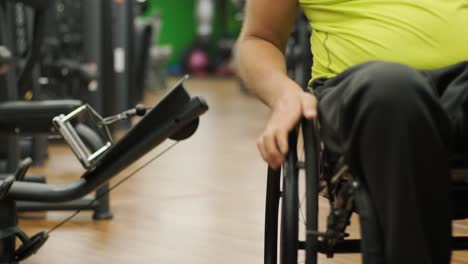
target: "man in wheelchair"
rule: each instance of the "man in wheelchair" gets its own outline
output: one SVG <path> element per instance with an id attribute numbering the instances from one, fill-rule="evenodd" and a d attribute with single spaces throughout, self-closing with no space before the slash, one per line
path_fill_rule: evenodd
<path id="1" fill-rule="evenodd" d="M 358 177 L 369 193 L 377 218 L 384 251 L 383 263 L 435 263 L 439 264 L 450 263 L 451 226 L 449 160 L 451 155 L 464 155 L 468 142 L 468 2 L 464 0 L 440 1 L 416 0 L 354 0 L 275 0 L 247 0 L 247 14 L 238 48 L 239 73 L 251 91 L 272 110 L 271 117 L 257 143 L 261 156 L 273 168 L 281 167 L 288 149 L 288 134 L 302 117 L 319 120 L 321 139 L 328 150 L 343 157 L 354 177 Z M 312 28 L 311 44 L 314 57 L 311 86 L 315 94 L 306 92 L 287 76 L 284 61 L 284 51 L 299 5 L 304 11 Z"/>

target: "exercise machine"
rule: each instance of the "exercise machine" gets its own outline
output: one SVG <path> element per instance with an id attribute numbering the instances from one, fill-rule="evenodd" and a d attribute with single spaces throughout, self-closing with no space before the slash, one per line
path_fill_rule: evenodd
<path id="1" fill-rule="evenodd" d="M 199 117 L 209 108 L 202 98 L 190 96 L 185 89 L 182 80 L 158 103 L 153 107 L 148 109 L 139 107 L 109 118 L 102 118 L 90 105 L 83 105 L 66 114 L 54 115 L 63 110 L 64 105 L 50 105 L 45 103 L 32 107 L 25 102 L 12 103 L 8 106 L 0 107 L 0 125 L 2 133 L 17 133 L 14 131 L 22 131 L 34 133 L 40 130 L 59 132 L 66 140 L 86 170 L 80 179 L 70 183 L 58 185 L 35 183 L 21 181 L 24 177 L 30 164 L 27 160 L 23 162 L 18 171 L 0 180 L 0 263 L 18 263 L 34 254 L 47 240 L 50 233 L 60 226 L 29 237 L 17 227 L 16 206 L 18 202 L 53 203 L 64 203 L 78 199 L 86 195 L 108 181 L 145 154 L 167 139 L 178 141 L 189 138 L 198 129 Z M 145 115 L 122 139 L 114 143 L 110 135 L 108 126 L 111 122 L 127 118 L 133 115 Z M 20 110 L 25 114 L 23 119 L 12 118 L 11 113 Z M 17 237 L 21 244 L 16 248 Z M 89 205 L 96 201 L 99 197 L 89 202 Z"/>
<path id="2" fill-rule="evenodd" d="M 22 14 L 23 3 L 30 4 L 25 0 L 20 3 L 13 1 L 3 2 L 1 20 L 1 40 L 4 45 L 11 50 L 13 54 L 19 54 L 17 43 L 30 43 L 23 52 L 27 52 L 26 59 L 14 56 L 11 61 L 15 66 L 0 79 L 0 85 L 7 88 L 1 97 L 5 108 L 14 105 L 19 105 L 18 99 L 23 98 L 22 93 L 18 91 L 21 86 L 25 89 L 27 95 L 31 87 L 35 87 L 33 79 L 36 74 L 36 67 L 39 60 L 38 57 L 43 43 L 45 19 L 48 5 L 39 5 L 39 9 L 33 11 L 34 30 L 30 33 L 31 41 L 17 41 L 18 31 L 12 29 L 19 18 L 18 14 Z M 98 220 L 112 219 L 107 191 L 107 185 L 103 185 L 96 191 L 102 195 L 95 194 L 101 197 L 97 203 L 88 204 L 89 198 L 70 202 L 64 205 L 60 205 L 44 203 L 22 202 L 17 204 L 18 211 L 37 211 L 86 209 L 93 211 L 93 219 Z M 1 150 L 2 156 L 6 157 L 3 167 L 2 173 L 11 173 L 17 171 L 21 152 L 20 138 L 26 136 L 35 138 L 39 135 L 51 133 L 47 130 L 37 130 L 37 133 L 27 132 L 20 129 L 16 133 L 2 134 L 1 139 L 5 141 Z M 101 88 L 111 89 L 112 74 L 105 70 L 109 68 L 109 60 L 101 59 L 97 65 L 104 67 L 98 69 L 99 83 L 91 92 L 87 102 L 100 113 L 106 115 L 105 109 L 109 113 L 115 113 L 113 109 L 104 108 L 110 104 L 112 100 L 108 100 L 109 104 L 104 104 L 100 98 L 104 98 Z M 65 112 L 70 110 L 70 106 L 77 107 L 82 103 L 78 101 L 72 102 L 68 101 L 37 101 L 33 100 L 21 103 L 28 109 L 39 111 L 52 111 L 51 113 Z M 45 176 L 25 176 L 24 181 L 45 182 Z M 11 116 L 27 118 L 28 112 L 23 113 L 21 108 L 16 108 L 14 112 L 10 112 Z M 111 43 L 102 36 L 102 44 Z M 43 146 L 33 148 L 47 150 L 43 143 Z M 43 109 L 44 105 L 56 107 L 52 109 L 47 108 Z M 44 140 L 47 144 L 47 136 L 41 136 Z"/>

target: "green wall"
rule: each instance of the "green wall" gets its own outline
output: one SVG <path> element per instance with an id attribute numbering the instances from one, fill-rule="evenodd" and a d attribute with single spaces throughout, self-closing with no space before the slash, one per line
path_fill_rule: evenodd
<path id="1" fill-rule="evenodd" d="M 191 44 L 195 34 L 194 12 L 195 4 L 194 0 L 151 0 L 151 8 L 157 10 L 161 14 L 162 22 L 162 30 L 160 38 L 160 44 L 170 44 L 173 48 L 173 54 L 170 60 L 170 63 L 177 62 L 179 59 L 182 52 Z"/>
<path id="2" fill-rule="evenodd" d="M 195 13 L 195 0 L 151 0 L 151 9 L 156 10 L 161 14 L 162 20 L 162 30 L 160 38 L 160 44 L 170 44 L 173 48 L 173 54 L 169 62 L 170 63 L 180 62 L 180 59 L 183 52 L 188 49 L 193 42 L 196 34 Z M 240 29 L 240 23 L 234 20 L 235 8 L 231 5 L 229 5 L 228 18 L 228 27 L 231 35 L 237 35 Z M 220 37 L 222 37 L 222 30 L 220 12 L 215 12 L 214 35 L 214 42 Z"/>

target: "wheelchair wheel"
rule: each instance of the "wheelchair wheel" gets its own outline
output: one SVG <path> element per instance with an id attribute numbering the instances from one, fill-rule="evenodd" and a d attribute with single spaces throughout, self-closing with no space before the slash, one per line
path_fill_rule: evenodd
<path id="1" fill-rule="evenodd" d="M 320 150 L 319 141 L 314 127 L 314 123 L 306 120 L 302 121 L 303 136 L 304 142 L 303 144 L 305 157 L 304 161 L 305 177 L 306 191 L 306 238 L 305 250 L 306 252 L 306 264 L 317 264 L 318 246 L 318 236 L 312 232 L 318 230 L 319 198 L 319 179 L 320 175 L 319 154 Z"/>
<path id="2" fill-rule="evenodd" d="M 298 144 L 298 131 L 291 133 L 289 137 L 289 144 L 292 150 L 288 152 L 287 158 L 282 170 L 273 171 L 270 167 L 268 171 L 265 223 L 265 237 L 264 260 L 265 264 L 278 264 L 278 248 L 279 250 L 279 263 L 283 264 L 304 263 L 298 260 L 298 251 L 302 249 L 306 251 L 306 264 L 317 264 L 317 235 L 309 230 L 317 230 L 318 224 L 318 177 L 319 173 L 318 166 L 318 147 L 314 130 L 314 124 L 309 121 L 304 121 L 302 127 L 302 142 L 305 148 L 302 148 L 302 144 Z M 305 184 L 311 188 L 306 188 L 306 195 L 305 199 L 306 203 L 301 205 L 301 198 L 299 194 L 299 171 L 305 168 Z M 301 242 L 299 239 L 299 224 L 301 221 L 299 213 L 300 211 L 302 218 L 306 218 L 305 225 L 306 240 Z M 281 199 L 281 221 L 278 221 L 280 203 Z M 304 217 L 302 209 L 307 208 L 306 214 Z M 299 158 L 297 149 L 302 149 L 299 153 Z M 278 229 L 281 235 L 278 238 Z M 282 178 L 282 190 L 280 187 Z M 298 159 L 303 157 L 303 160 Z"/>
<path id="3" fill-rule="evenodd" d="M 278 231 L 278 215 L 280 196 L 281 196 L 280 189 L 281 171 L 279 170 L 276 171 L 270 168 L 268 169 L 266 201 L 265 216 L 264 256 L 264 264 L 277 264 Z"/>
<path id="4" fill-rule="evenodd" d="M 299 228 L 298 224 L 299 214 L 299 197 L 298 192 L 299 182 L 299 169 L 297 165 L 297 153 L 291 150 L 287 157 L 287 160 L 283 167 L 283 183 L 282 202 L 280 236 L 280 263 L 296 263 L 298 255 L 298 236 Z M 289 141 L 292 147 L 296 145 L 297 137 L 293 134 L 292 134 Z"/>
<path id="5" fill-rule="evenodd" d="M 314 123 L 303 119 L 301 126 L 301 133 L 296 130 L 289 135 L 289 142 L 290 150 L 282 169 L 275 171 L 269 168 L 268 172 L 265 223 L 265 233 L 264 264 L 293 264 L 298 263 L 317 264 L 319 251 L 331 259 L 335 254 L 346 253 L 362 253 L 364 263 L 384 263 L 384 251 L 382 243 L 382 236 L 374 208 L 366 187 L 362 184 L 358 178 L 339 176 L 344 174 L 337 174 L 340 170 L 330 175 L 330 168 L 322 170 L 319 161 L 322 154 L 315 128 Z M 322 173 L 326 174 L 329 180 L 331 175 L 337 181 L 328 180 L 324 192 L 330 203 L 330 208 L 325 232 L 318 232 L 319 206 L 319 197 L 321 190 L 319 184 L 320 177 L 325 177 Z M 350 219 L 351 214 L 357 210 L 361 225 L 361 239 L 345 239 L 347 235 L 345 231 Z"/>
<path id="6" fill-rule="evenodd" d="M 275 171 L 270 168 L 268 172 L 267 189 L 266 209 L 265 224 L 265 241 L 264 256 L 265 264 L 278 264 L 278 247 L 279 245 L 280 263 L 284 264 L 291 263 L 297 263 L 298 247 L 298 218 L 299 212 L 298 183 L 298 170 L 294 162 L 290 163 L 289 161 L 297 160 L 297 156 L 292 153 L 288 155 L 288 162 L 286 162 L 282 174 L 280 170 Z M 280 199 L 281 197 L 281 221 L 278 222 Z M 281 180 L 283 180 L 283 190 L 280 191 Z M 280 231 L 280 238 L 278 242 L 278 231 Z"/>

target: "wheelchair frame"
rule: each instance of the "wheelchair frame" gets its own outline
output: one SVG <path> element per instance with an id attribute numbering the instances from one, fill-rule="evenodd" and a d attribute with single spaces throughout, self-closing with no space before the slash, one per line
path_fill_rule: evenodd
<path id="1" fill-rule="evenodd" d="M 264 257 L 264 264 L 278 264 L 278 248 L 279 252 L 279 263 L 285 264 L 298 263 L 298 251 L 305 250 L 306 264 L 318 264 L 318 253 L 322 253 L 331 258 L 336 254 L 361 253 L 361 239 L 346 239 L 345 229 L 338 231 L 332 228 L 336 223 L 336 219 L 332 215 L 336 211 L 331 202 L 330 214 L 327 220 L 327 230 L 323 232 L 318 232 L 320 181 L 326 173 L 325 163 L 316 125 L 313 121 L 302 120 L 301 124 L 303 136 L 305 161 L 298 161 L 297 148 L 299 128 L 290 133 L 289 138 L 290 149 L 282 169 L 276 171 L 268 167 L 265 218 Z M 299 170 L 305 170 L 306 221 L 306 241 L 299 241 L 299 221 L 300 199 L 298 191 Z M 452 195 L 455 201 L 468 197 L 468 183 L 454 183 L 452 190 Z M 468 250 L 468 236 L 452 236 L 452 250 Z M 455 202 L 453 220 L 468 218 L 468 206 Z M 342 221 L 344 229 L 348 225 L 353 210 Z M 359 188 L 359 182 L 353 179 L 351 183 L 354 188 Z M 363 207 L 367 206 L 361 197 L 360 202 Z M 278 221 L 280 212 L 281 222 Z M 281 198 L 281 212 L 279 211 Z M 337 195 L 332 193 L 328 194 Z"/>

